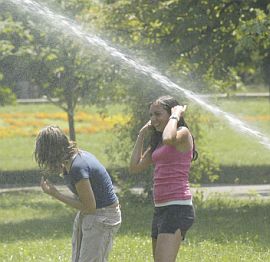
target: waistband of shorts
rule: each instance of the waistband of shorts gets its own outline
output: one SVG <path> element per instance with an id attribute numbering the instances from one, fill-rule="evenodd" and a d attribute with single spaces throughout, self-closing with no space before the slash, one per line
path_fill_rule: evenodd
<path id="1" fill-rule="evenodd" d="M 106 214 L 106 213 L 108 214 L 113 213 L 111 214 L 115 213 L 119 213 L 120 211 L 120 205 L 118 201 L 117 201 L 111 205 L 101 208 L 97 208 L 94 213 L 85 213 L 87 214 L 80 212 L 82 211 L 78 211 L 78 213 L 80 217 L 89 216 L 89 215 L 92 216 Z"/>
<path id="2" fill-rule="evenodd" d="M 116 201 L 114 203 L 108 206 L 100 208 L 97 208 L 97 210 L 114 209 L 118 207 L 120 207 L 119 203 L 120 202 Z"/>
<path id="3" fill-rule="evenodd" d="M 169 201 L 161 203 L 155 203 L 155 207 L 161 207 L 173 205 L 191 205 L 191 206 L 193 205 L 192 201 L 192 197 L 191 199 L 181 200 L 177 200 Z"/>
<path id="4" fill-rule="evenodd" d="M 118 201 L 116 202 L 111 205 L 105 207 L 99 208 L 97 208 L 95 213 L 97 214 L 99 213 L 114 212 L 120 210 L 120 205 Z"/>

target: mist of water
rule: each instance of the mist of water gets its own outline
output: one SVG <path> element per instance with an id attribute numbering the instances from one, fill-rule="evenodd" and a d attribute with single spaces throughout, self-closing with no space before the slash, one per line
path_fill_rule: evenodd
<path id="1" fill-rule="evenodd" d="M 59 14 L 52 12 L 49 8 L 31 0 L 8 0 L 19 8 L 22 7 L 32 15 L 42 18 L 49 24 L 60 31 L 65 32 L 85 42 L 86 44 L 97 47 L 106 51 L 111 56 L 134 69 L 140 73 L 150 77 L 159 83 L 166 90 L 170 93 L 180 92 L 185 95 L 188 99 L 193 101 L 200 105 L 202 108 L 207 110 L 222 119 L 225 119 L 236 131 L 247 134 L 255 138 L 260 143 L 270 150 L 270 138 L 257 130 L 248 126 L 248 125 L 231 114 L 223 111 L 219 108 L 210 104 L 209 102 L 204 100 L 194 93 L 180 86 L 172 81 L 167 77 L 163 75 L 155 68 L 149 65 L 145 65 L 126 55 L 109 44 L 99 37 L 83 30 L 81 26 L 73 21 Z"/>

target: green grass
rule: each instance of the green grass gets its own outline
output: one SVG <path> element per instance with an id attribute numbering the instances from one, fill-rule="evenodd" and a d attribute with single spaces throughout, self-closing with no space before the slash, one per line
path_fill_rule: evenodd
<path id="1" fill-rule="evenodd" d="M 209 121 L 206 124 L 202 123 L 200 124 L 204 132 L 203 134 L 204 138 L 203 143 L 206 144 L 209 150 L 215 157 L 220 164 L 227 166 L 252 166 L 269 165 L 270 159 L 269 149 L 259 143 L 259 139 L 254 136 L 249 135 L 242 132 L 237 128 L 232 128 L 224 119 L 220 119 L 205 111 Z M 241 120 L 247 123 L 251 129 L 260 131 L 270 140 L 270 122 L 269 118 L 270 114 L 270 102 L 266 99 L 238 100 L 225 99 L 216 101 L 218 107 L 225 111 L 230 113 Z M 258 119 L 263 116 L 265 119 Z M 252 117 L 257 117 L 257 121 Z M 251 117 L 249 120 L 246 117 Z"/>
<path id="2" fill-rule="evenodd" d="M 0 170 L 4 171 L 11 170 L 24 170 L 37 169 L 37 166 L 34 160 L 33 155 L 34 148 L 35 144 L 35 137 L 13 137 L 0 140 L 0 148 L 1 146 L 0 155 Z M 89 151 L 96 155 L 97 158 L 106 166 L 110 165 L 109 159 L 105 153 L 106 146 L 110 144 L 114 138 L 113 133 L 109 132 L 99 132 L 91 135 L 83 134 L 77 136 L 77 142 L 78 146 L 84 150 Z"/>
<path id="3" fill-rule="evenodd" d="M 254 137 L 238 132 L 230 127 L 228 123 L 222 119 L 219 119 L 208 112 L 205 112 L 209 121 L 206 123 L 198 123 L 204 131 L 204 138 L 202 142 L 215 157 L 218 163 L 225 166 L 267 166 L 270 162 L 270 157 L 269 150 L 259 143 L 259 140 Z M 0 170 L 4 171 L 11 170 L 28 170 L 37 168 L 35 162 L 33 161 L 32 154 L 34 147 L 34 137 L 15 137 L 11 138 L 0 139 Z M 224 99 L 213 102 L 222 109 L 233 114 L 240 119 L 247 116 L 270 116 L 270 105 L 268 99 L 252 99 L 242 100 Z M 113 164 L 105 153 L 105 149 L 115 138 L 115 134 L 108 132 L 100 132 L 93 134 L 77 134 L 77 142 L 80 147 L 95 154 L 106 167 L 110 167 Z M 50 104 L 26 105 L 19 104 L 15 106 L 6 106 L 0 108 L 0 113 L 19 112 L 45 112 L 49 113 L 58 112 L 62 112 L 60 108 Z M 257 121 L 251 120 L 246 120 L 250 127 L 258 129 L 270 139 L 270 125 L 268 121 L 258 119 Z M 113 115 L 122 111 L 123 107 L 119 105 L 111 105 L 108 109 L 108 114 Z M 80 107 L 76 111 L 85 111 L 91 113 L 95 113 L 99 110 L 94 107 Z M 52 122 L 46 122 L 46 124 L 56 124 L 63 128 L 67 128 L 67 122 L 60 120 L 56 120 Z M 76 127 L 80 127 L 80 125 L 88 123 L 76 123 Z M 192 110 L 187 111 L 187 123 L 189 120 L 188 115 Z M 0 118 L 0 127 L 4 124 Z M 194 105 L 190 105 L 191 110 Z M 200 150 L 200 144 L 197 149 Z"/>
<path id="4" fill-rule="evenodd" d="M 0 140 L 0 171 L 19 170 L 28 170 L 37 168 L 36 164 L 33 158 L 33 152 L 35 144 L 35 137 L 8 137 Z M 109 166 L 111 164 L 105 152 L 106 146 L 112 142 L 114 138 L 113 132 L 103 131 L 91 134 L 77 134 L 77 143 L 80 148 L 92 152 L 105 166 Z M 49 104 L 25 105 L 18 104 L 15 106 L 0 107 L 0 113 L 10 113 L 8 112 L 17 113 L 50 113 L 63 112 L 61 109 L 53 105 Z M 47 120 L 45 125 L 51 124 L 60 126 L 62 128 L 67 128 L 68 126 L 67 121 L 59 120 Z M 119 105 L 111 105 L 109 108 L 107 113 L 111 116 L 120 112 L 123 108 Z M 96 113 L 100 110 L 95 107 L 79 106 L 76 111 L 82 111 L 90 113 Z M 75 123 L 75 127 L 80 127 L 81 123 Z M 0 126 L 3 125 L 0 118 Z M 39 128 L 35 130 L 38 132 Z M 44 127 L 43 125 L 38 128 Z"/>
<path id="5" fill-rule="evenodd" d="M 264 201 L 257 199 L 238 200 L 220 197 L 216 197 L 203 202 L 197 199 L 196 216 L 196 222 L 188 233 L 186 241 L 182 245 L 177 261 L 208 262 L 231 261 L 235 262 L 246 261 L 270 261 L 270 252 L 269 248 L 270 236 L 269 231 L 270 201 Z M 27 192 L 0 193 L 0 204 L 1 208 L 0 219 L 0 261 L 30 262 L 49 261 L 70 261 L 72 224 L 75 215 L 75 211 L 52 199 L 48 196 L 40 192 Z M 116 237 L 110 261 L 115 262 L 140 262 L 151 261 L 151 244 L 150 233 L 152 210 L 152 204 L 148 202 L 143 202 L 136 198 L 132 197 L 121 199 L 123 223 L 119 232 Z"/>
<path id="6" fill-rule="evenodd" d="M 37 104 L 23 104 L 7 105 L 3 107 L 0 107 L 0 112 L 6 113 L 27 112 L 37 113 L 38 112 L 44 112 L 48 113 L 52 112 L 62 112 L 62 111 L 59 107 L 49 103 L 39 103 Z M 82 110 L 91 113 L 96 113 L 101 111 L 101 109 L 96 107 L 97 106 L 78 105 L 76 109 L 76 111 L 78 111 Z M 106 112 L 110 115 L 112 115 L 121 111 L 122 107 L 121 105 L 114 105 L 110 104 L 110 105 L 106 110 Z"/>

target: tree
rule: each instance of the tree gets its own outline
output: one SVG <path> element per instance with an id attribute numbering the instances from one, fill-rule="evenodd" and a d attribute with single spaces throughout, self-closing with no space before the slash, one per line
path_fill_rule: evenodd
<path id="1" fill-rule="evenodd" d="M 32 51 L 31 46 L 31 42 L 32 38 L 28 31 L 24 27 L 22 23 L 14 20 L 11 14 L 7 10 L 2 2 L 0 1 L 1 8 L 0 17 L 0 29 L 1 27 L 0 36 L 0 105 L 4 105 L 6 104 L 15 102 L 15 95 L 12 91 L 16 84 L 16 71 L 12 65 L 14 61 L 18 61 L 18 57 L 25 59 Z"/>
<path id="2" fill-rule="evenodd" d="M 74 121 L 75 108 L 80 99 L 95 104 L 101 103 L 109 97 L 113 97 L 112 93 L 105 88 L 113 79 L 113 66 L 106 64 L 101 56 L 96 54 L 96 50 L 84 47 L 84 43 L 80 42 L 80 39 L 75 39 L 66 32 L 59 32 L 59 28 L 54 28 L 48 23 L 44 23 L 45 17 L 37 17 L 21 10 L 18 15 L 18 10 L 9 10 L 11 14 L 21 22 L 16 22 L 21 28 L 27 32 L 31 43 L 29 53 L 31 52 L 31 56 L 26 57 L 18 53 L 16 59 L 11 59 L 9 56 L 7 60 L 8 66 L 4 68 L 11 68 L 19 60 L 21 65 L 19 73 L 25 76 L 28 81 L 39 86 L 43 95 L 46 95 L 51 102 L 59 106 L 67 113 L 69 126 L 70 140 L 76 140 Z M 85 3 L 77 4 L 77 1 L 61 1 L 61 6 L 71 11 L 74 6 L 77 11 L 87 4 Z M 12 31 L 8 31 L 7 35 L 12 41 L 16 41 Z M 14 43 L 14 48 L 22 48 L 21 41 Z M 5 74 L 10 78 L 12 74 L 6 70 Z"/>
<path id="3" fill-rule="evenodd" d="M 70 139 L 76 141 L 74 121 L 75 109 L 80 99 L 93 104 L 98 104 L 107 97 L 109 97 L 109 92 L 106 94 L 105 88 L 109 80 L 108 75 L 110 71 L 103 68 L 101 59 L 92 54 L 85 57 L 84 56 L 87 52 L 79 47 L 71 43 L 67 45 L 62 42 L 57 48 L 54 48 L 54 53 L 42 55 L 38 64 L 37 62 L 38 74 L 34 76 L 34 81 L 40 85 L 44 93 L 49 99 L 51 101 L 63 109 L 67 113 L 69 126 Z M 53 102 L 53 98 L 58 98 L 57 102 Z M 46 80 L 43 76 L 47 77 Z"/>
<path id="4" fill-rule="evenodd" d="M 201 92 L 218 91 L 229 91 L 241 86 L 242 81 L 250 80 L 252 76 L 242 78 L 243 63 L 247 72 L 252 72 L 255 63 L 258 71 L 265 72 L 268 68 L 268 58 L 263 55 L 254 57 L 254 53 L 258 53 L 258 48 L 255 44 L 259 41 L 264 54 L 269 54 L 267 47 L 269 40 L 269 35 L 265 32 L 269 30 L 269 12 L 266 0 L 261 1 L 255 0 L 242 1 L 238 0 L 208 1 L 181 1 L 177 0 L 165 1 L 123 1 L 107 1 L 111 3 L 104 6 L 105 12 L 102 28 L 107 35 L 111 37 L 114 41 L 139 50 L 146 50 L 151 63 L 158 64 L 162 69 L 167 68 L 166 73 L 175 78 L 182 79 L 187 82 L 191 81 L 195 82 L 197 90 Z M 243 41 L 251 47 L 253 52 L 246 52 L 243 48 Z M 249 27 L 252 23 L 254 26 Z"/>
<path id="5" fill-rule="evenodd" d="M 15 97 L 14 93 L 12 93 L 11 89 L 6 87 L 0 86 L 0 106 L 4 106 L 4 105 L 13 103 L 15 101 Z"/>
<path id="6" fill-rule="evenodd" d="M 261 72 L 267 70 L 267 65 L 263 61 L 262 57 L 257 55 L 255 43 L 252 47 L 253 52 L 246 52 L 243 43 L 246 38 L 244 25 L 257 23 L 259 17 L 255 14 L 259 12 L 264 19 L 264 27 L 260 28 L 259 38 L 254 34 L 256 44 L 258 40 L 262 46 L 269 42 L 269 35 L 265 32 L 269 30 L 268 19 L 267 1 L 250 0 L 248 1 L 228 0 L 218 1 L 181 1 L 177 0 L 163 1 L 148 1 L 144 0 L 134 1 L 117 0 L 119 1 L 103 1 L 104 4 L 97 8 L 100 14 L 96 24 L 103 35 L 118 44 L 132 49 L 134 53 L 146 58 L 150 64 L 158 65 L 159 69 L 175 79 L 179 79 L 186 83 L 191 82 L 195 84 L 187 87 L 191 89 L 195 87 L 200 92 L 232 92 L 243 86 L 243 83 L 251 83 L 251 79 L 258 78 L 258 73 L 254 74 L 254 68 Z M 152 86 L 148 82 L 140 83 L 133 81 L 130 85 L 129 93 L 134 94 L 134 98 L 129 100 L 129 104 L 133 117 L 129 131 L 125 129 L 119 132 L 121 139 L 120 148 L 130 150 L 129 143 L 134 140 L 136 130 L 142 125 L 141 121 L 148 118 L 140 109 L 145 107 L 145 100 L 151 97 L 151 91 L 141 96 L 141 92 L 133 91 L 136 85 Z M 215 178 L 218 169 L 212 155 L 211 156 L 204 147 L 200 153 L 201 161 L 194 172 L 194 182 L 199 180 L 204 172 L 208 178 Z M 195 137 L 201 139 L 201 130 L 194 124 L 190 127 L 195 131 Z M 123 159 L 128 159 L 126 150 L 119 151 L 118 144 L 115 151 L 121 153 Z M 190 123 L 198 123 L 195 116 L 200 115 L 195 112 Z M 93 15 L 91 11 L 87 11 L 85 17 Z M 269 53 L 264 46 L 264 54 Z M 157 88 L 153 89 L 156 95 L 158 94 Z"/>
<path id="7" fill-rule="evenodd" d="M 264 79 L 264 83 L 269 86 L 269 93 L 270 91 L 270 81 L 269 77 L 270 67 L 270 4 L 267 5 L 261 1 L 262 6 L 258 7 L 250 8 L 250 13 L 254 14 L 250 20 L 246 21 L 241 20 L 239 26 L 237 30 L 236 37 L 237 41 L 236 52 L 245 55 L 246 59 L 245 63 L 240 64 L 239 68 L 239 72 L 245 77 L 246 76 L 245 72 L 248 71 L 250 75 L 260 76 Z M 261 72 L 257 70 L 258 68 L 262 68 Z"/>

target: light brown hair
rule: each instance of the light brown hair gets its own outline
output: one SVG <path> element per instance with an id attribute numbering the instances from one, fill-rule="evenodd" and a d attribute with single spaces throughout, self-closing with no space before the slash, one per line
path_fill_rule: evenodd
<path id="1" fill-rule="evenodd" d="M 55 172 L 62 172 L 62 165 L 66 160 L 70 160 L 74 154 L 78 153 L 78 149 L 75 142 L 69 140 L 62 130 L 57 126 L 50 125 L 46 127 L 41 130 L 37 136 L 36 141 L 34 155 L 36 161 L 41 169 L 43 169 L 50 173 Z"/>

